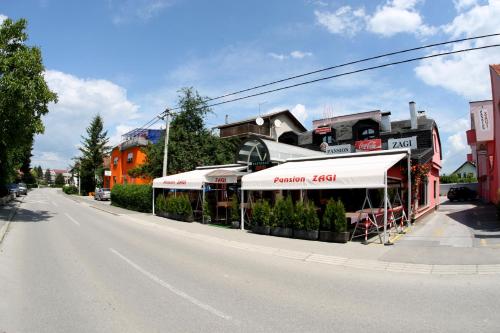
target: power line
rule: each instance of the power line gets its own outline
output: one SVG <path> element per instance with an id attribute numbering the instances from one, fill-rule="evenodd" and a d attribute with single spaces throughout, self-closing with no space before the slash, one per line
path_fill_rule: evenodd
<path id="1" fill-rule="evenodd" d="M 333 75 L 286 86 L 265 91 L 232 99 L 227 101 L 220 102 L 208 105 L 207 107 L 211 107 L 229 103 L 258 96 L 292 88 L 326 80 L 339 77 L 372 70 L 390 66 L 402 64 L 431 58 L 460 53 L 496 47 L 500 46 L 500 44 L 493 44 L 484 46 L 464 49 L 425 56 L 417 57 L 403 60 L 380 65 L 368 67 L 356 70 Z"/>
<path id="2" fill-rule="evenodd" d="M 244 89 L 212 98 L 205 99 L 205 101 L 212 101 L 246 92 L 268 86 L 302 77 L 308 76 L 314 74 L 351 65 L 382 58 L 394 55 L 406 53 L 438 46 L 479 39 L 497 36 L 500 36 L 500 33 L 494 33 L 485 35 L 470 37 L 416 47 L 387 53 L 375 56 L 365 58 L 345 63 L 324 68 L 274 81 Z M 441 53 L 433 55 L 418 57 L 370 67 L 343 73 L 308 81 L 286 86 L 236 98 L 229 100 L 208 105 L 208 107 L 216 106 L 253 97 L 287 89 L 312 83 L 357 73 L 384 67 L 400 64 L 436 57 L 465 52 L 499 46 L 498 44 L 491 45 Z M 174 108 L 168 109 L 160 113 L 140 128 L 149 128 L 158 121 L 158 117 L 164 116 L 166 112 L 171 112 L 182 108 L 179 106 Z"/>

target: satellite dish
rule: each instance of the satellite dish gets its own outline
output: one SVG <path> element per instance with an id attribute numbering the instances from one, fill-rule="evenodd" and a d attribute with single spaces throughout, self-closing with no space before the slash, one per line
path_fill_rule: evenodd
<path id="1" fill-rule="evenodd" d="M 282 123 L 279 119 L 275 119 L 274 121 L 274 125 L 276 128 L 280 128 L 282 124 Z"/>
<path id="2" fill-rule="evenodd" d="M 265 123 L 264 122 L 263 118 L 259 116 L 259 117 L 256 118 L 256 124 L 260 126 L 261 126 Z"/>

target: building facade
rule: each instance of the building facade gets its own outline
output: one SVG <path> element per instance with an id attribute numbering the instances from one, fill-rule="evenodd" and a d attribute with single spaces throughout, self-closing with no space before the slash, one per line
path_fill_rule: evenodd
<path id="1" fill-rule="evenodd" d="M 123 135 L 122 143 L 112 149 L 109 168 L 110 169 L 109 186 L 111 188 L 116 184 L 149 184 L 152 180 L 146 177 L 133 177 L 129 175 L 129 171 L 143 164 L 146 160 L 146 156 L 141 147 L 147 146 L 150 143 L 157 143 L 162 136 L 164 130 L 145 130 L 137 129 Z"/>
<path id="2" fill-rule="evenodd" d="M 479 195 L 484 202 L 498 203 L 499 199 L 499 184 L 500 172 L 498 162 L 498 158 L 500 155 L 499 139 L 500 135 L 500 65 L 490 65 L 490 73 L 492 92 L 492 100 L 478 101 L 470 102 L 470 108 L 471 128 L 466 133 L 468 145 L 471 149 L 470 158 L 468 155 L 468 160 L 472 160 L 477 166 L 477 172 Z"/>

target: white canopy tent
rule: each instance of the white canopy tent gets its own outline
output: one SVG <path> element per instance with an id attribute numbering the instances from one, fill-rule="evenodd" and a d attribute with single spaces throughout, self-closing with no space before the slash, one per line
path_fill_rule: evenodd
<path id="1" fill-rule="evenodd" d="M 244 191 L 263 190 L 301 190 L 324 189 L 345 189 L 362 188 L 367 189 L 384 188 L 384 238 L 386 237 L 387 219 L 387 205 L 388 201 L 387 194 L 388 181 L 387 172 L 390 168 L 403 159 L 408 159 L 408 188 L 411 189 L 410 164 L 410 155 L 409 151 L 396 150 L 398 151 L 384 151 L 368 153 L 355 153 L 315 159 L 296 159 L 274 167 L 243 176 L 241 182 L 242 203 L 244 199 Z M 408 190 L 408 213 L 411 209 L 410 190 Z M 244 219 L 244 210 L 242 205 L 241 217 L 242 217 L 241 225 L 243 229 Z"/>
<path id="2" fill-rule="evenodd" d="M 163 177 L 157 178 L 153 180 L 153 214 L 155 214 L 155 189 L 193 190 L 203 191 L 204 193 L 205 184 L 214 182 L 223 183 L 233 183 L 237 182 L 237 175 L 248 167 L 237 164 L 232 164 L 230 165 L 224 165 L 201 167 L 191 171 Z M 226 177 L 222 177 L 214 178 L 215 171 L 221 171 L 226 170 Z M 234 171 L 234 176 L 230 177 Z"/>

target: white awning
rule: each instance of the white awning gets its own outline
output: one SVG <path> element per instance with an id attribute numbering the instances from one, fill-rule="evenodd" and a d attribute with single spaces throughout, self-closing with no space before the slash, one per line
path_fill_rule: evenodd
<path id="1" fill-rule="evenodd" d="M 153 182 L 153 188 L 177 189 L 192 190 L 201 190 L 203 183 L 208 183 L 207 175 L 215 170 L 226 170 L 239 171 L 243 170 L 247 168 L 246 166 L 241 166 L 235 167 L 233 166 L 225 168 L 223 167 L 214 168 L 198 169 L 191 171 L 168 176 L 154 179 Z"/>
<path id="2" fill-rule="evenodd" d="M 357 156 L 316 160 L 289 162 L 264 170 L 243 176 L 241 181 L 242 183 L 242 190 L 274 190 L 325 189 L 375 188 L 382 188 L 386 186 L 384 180 L 386 171 L 398 162 L 406 157 L 407 153 L 398 153 L 396 154 L 390 154 L 367 156 Z"/>

